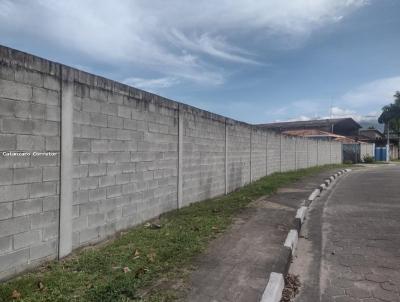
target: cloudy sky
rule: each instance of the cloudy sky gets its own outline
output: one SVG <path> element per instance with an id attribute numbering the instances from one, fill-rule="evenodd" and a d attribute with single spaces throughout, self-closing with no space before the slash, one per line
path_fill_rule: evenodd
<path id="1" fill-rule="evenodd" d="M 376 115 L 384 104 L 391 102 L 395 90 L 400 90 L 400 0 L 242 0 L 196 1 L 174 0 L 165 1 L 159 0 L 79 0 L 63 1 L 41 0 L 0 0 L 0 44 L 15 48 L 94 73 L 204 109 L 252 123 L 334 116 L 352 116 L 359 118 Z"/>

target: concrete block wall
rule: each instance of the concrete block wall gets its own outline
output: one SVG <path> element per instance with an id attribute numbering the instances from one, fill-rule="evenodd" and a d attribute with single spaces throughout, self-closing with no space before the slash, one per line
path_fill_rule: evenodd
<path id="1" fill-rule="evenodd" d="M 228 151 L 227 154 L 227 179 L 228 183 L 227 186 L 228 192 L 231 192 L 238 188 L 250 183 L 250 138 L 251 126 L 249 125 L 231 120 L 227 120 L 226 124 L 227 130 Z"/>
<path id="2" fill-rule="evenodd" d="M 360 157 L 362 161 L 365 156 L 370 156 L 374 157 L 375 155 L 375 144 L 365 143 L 361 143 L 360 146 Z"/>
<path id="3" fill-rule="evenodd" d="M 308 140 L 304 138 L 298 137 L 296 139 L 296 169 L 300 169 L 309 167 L 308 158 Z"/>
<path id="4" fill-rule="evenodd" d="M 267 132 L 263 131 L 260 129 L 252 129 L 251 138 L 251 182 L 259 179 L 266 175 L 267 163 Z"/>
<path id="5" fill-rule="evenodd" d="M 267 175 L 278 172 L 281 172 L 281 144 L 282 136 L 274 132 L 268 132 L 270 131 L 266 132 L 267 138 Z"/>
<path id="6" fill-rule="evenodd" d="M 13 53 L 5 48 L 0 48 L 0 279 L 36 265 L 42 261 L 56 257 L 58 245 L 58 212 L 60 184 L 59 179 L 60 157 L 60 93 L 59 69 L 55 64 L 33 57 L 21 59 L 17 53 Z M 18 152 L 18 156 L 8 155 L 8 152 Z"/>
<path id="7" fill-rule="evenodd" d="M 118 231 L 140 223 L 162 213 L 176 208 L 177 192 L 177 158 L 178 112 L 177 108 L 165 106 L 161 103 L 156 104 L 130 95 L 122 90 L 105 89 L 90 82 L 91 75 L 81 75 L 75 84 L 74 111 L 74 146 L 73 150 L 74 164 L 73 239 L 73 246 L 76 247 L 103 239 Z"/>
<path id="8" fill-rule="evenodd" d="M 191 108 L 187 108 L 186 110 L 182 109 L 181 112 L 184 116 L 183 131 L 183 166 L 182 170 L 183 182 L 183 205 L 187 205 L 194 202 L 207 199 L 216 196 L 221 195 L 225 193 L 225 120 L 219 116 Z"/>
<path id="9" fill-rule="evenodd" d="M 277 172 L 341 161 L 341 144 L 285 136 L 180 103 L 91 74 L 5 47 L 0 46 L 0 280 L 49 259 L 66 256 L 75 248 L 100 241 L 120 230 L 131 227 L 165 212 L 199 201 L 228 193 L 264 176 Z M 4 152 L 53 152 L 56 156 L 6 156 Z"/>
<path id="10" fill-rule="evenodd" d="M 282 155 L 281 164 L 281 171 L 284 172 L 294 170 L 296 169 L 296 137 L 290 136 L 282 136 L 281 151 Z"/>

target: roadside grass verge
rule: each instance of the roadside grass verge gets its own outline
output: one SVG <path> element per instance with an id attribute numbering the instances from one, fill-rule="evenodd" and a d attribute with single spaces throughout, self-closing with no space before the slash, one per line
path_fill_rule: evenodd
<path id="1" fill-rule="evenodd" d="M 101 246 L 84 249 L 65 260 L 49 262 L 33 272 L 27 273 L 0 285 L 0 301 L 88 301 L 92 302 L 97 301 L 107 302 L 116 301 L 171 301 L 176 298 L 173 293 L 151 292 L 141 299 L 140 292 L 163 278 L 174 278 L 183 272 L 185 267 L 190 267 L 191 260 L 205 249 L 208 243 L 231 224 L 233 216 L 238 213 L 252 201 L 264 195 L 272 194 L 279 188 L 298 180 L 303 177 L 331 169 L 345 167 L 341 165 L 327 165 L 289 172 L 272 174 L 227 195 L 196 203 L 184 208 L 164 214 L 154 223 L 143 224 L 120 234 L 117 238 Z"/>

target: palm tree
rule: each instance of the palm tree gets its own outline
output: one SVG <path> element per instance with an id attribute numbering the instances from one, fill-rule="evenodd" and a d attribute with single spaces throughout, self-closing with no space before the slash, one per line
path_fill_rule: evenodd
<path id="1" fill-rule="evenodd" d="M 389 132 L 392 131 L 392 133 L 397 133 L 398 137 L 398 159 L 400 156 L 400 91 L 396 91 L 394 95 L 394 102 L 390 104 L 383 107 L 382 109 L 382 113 L 378 119 L 379 124 L 380 123 L 384 123 L 385 125 L 386 130 L 388 134 L 388 142 L 390 137 Z"/>

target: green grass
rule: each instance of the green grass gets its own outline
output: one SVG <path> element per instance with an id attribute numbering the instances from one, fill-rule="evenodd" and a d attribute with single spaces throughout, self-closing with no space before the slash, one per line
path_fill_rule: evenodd
<path id="1" fill-rule="evenodd" d="M 207 247 L 208 243 L 231 224 L 233 216 L 256 198 L 273 193 L 279 188 L 303 177 L 334 168 L 343 167 L 338 165 L 332 165 L 306 169 L 284 173 L 277 173 L 264 178 L 228 195 L 193 204 L 178 211 L 174 211 L 161 215 L 159 222 L 162 228 L 154 228 L 148 227 L 144 224 L 123 233 L 116 239 L 102 246 L 83 250 L 63 261 L 53 261 L 45 265 L 34 272 L 23 275 L 0 285 L 0 301 L 12 301 L 13 290 L 18 301 L 123 301 L 140 301 L 139 294 L 144 289 L 148 289 L 162 279 L 182 278 L 188 270 L 194 257 L 203 251 Z M 167 289 L 150 291 L 143 300 L 150 301 L 173 301 L 176 297 L 176 292 Z"/>

